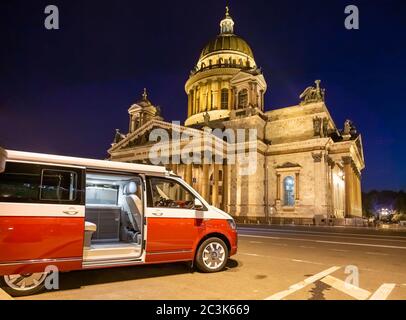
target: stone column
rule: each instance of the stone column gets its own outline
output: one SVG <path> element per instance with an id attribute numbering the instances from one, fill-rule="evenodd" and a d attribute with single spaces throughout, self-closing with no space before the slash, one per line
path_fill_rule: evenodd
<path id="1" fill-rule="evenodd" d="M 229 107 L 228 105 L 229 110 L 235 109 L 235 87 L 231 87 L 230 92 L 230 102 Z"/>
<path id="2" fill-rule="evenodd" d="M 192 100 L 191 102 L 192 95 L 191 90 L 188 94 L 188 117 L 190 117 L 192 112 Z"/>
<path id="3" fill-rule="evenodd" d="M 299 188 L 300 185 L 299 182 L 300 184 L 299 176 L 300 178 L 299 172 L 296 172 L 295 175 L 295 200 L 299 200 L 300 198 L 300 192 L 299 194 L 300 190 L 300 186 Z"/>
<path id="4" fill-rule="evenodd" d="M 212 201 L 212 205 L 216 207 L 218 207 L 218 202 L 219 196 L 218 198 L 219 186 L 219 173 L 218 168 L 219 170 L 219 165 L 215 164 L 213 166 L 213 184 Z"/>
<path id="5" fill-rule="evenodd" d="M 352 161 L 351 157 L 343 157 L 344 166 L 345 182 L 345 217 L 350 217 L 352 214 L 352 205 L 353 183 L 353 172 L 352 167 L 351 165 Z"/>
<path id="6" fill-rule="evenodd" d="M 212 84 L 211 80 L 209 80 L 207 86 L 207 96 L 208 94 L 207 102 L 208 104 L 206 110 L 212 110 L 213 106 L 212 91 Z"/>
<path id="7" fill-rule="evenodd" d="M 194 114 L 198 113 L 197 112 L 196 108 L 197 108 L 196 102 L 197 100 L 197 87 L 195 88 L 194 89 L 193 101 L 192 112 Z"/>
<path id="8" fill-rule="evenodd" d="M 281 181 L 281 175 L 279 174 L 277 174 L 276 179 L 276 200 L 281 200 L 280 197 L 281 191 L 280 193 L 281 185 L 280 187 Z"/>
<path id="9" fill-rule="evenodd" d="M 223 176 L 222 185 L 223 193 L 222 191 L 223 196 L 222 203 L 223 205 L 221 210 L 228 211 L 228 168 L 227 164 L 224 164 L 222 168 L 223 168 Z"/>
<path id="10" fill-rule="evenodd" d="M 192 185 L 192 177 L 193 179 L 192 172 L 192 166 L 194 165 L 190 164 L 187 164 L 186 166 L 185 179 L 186 183 L 189 183 L 187 184 Z"/>
<path id="11" fill-rule="evenodd" d="M 202 164 L 203 170 L 201 181 L 201 193 L 203 197 L 206 201 L 209 201 L 209 187 L 210 189 L 209 181 L 209 164 Z"/>
<path id="12" fill-rule="evenodd" d="M 216 109 L 221 109 L 221 96 L 222 84 L 222 80 L 220 79 L 218 79 L 217 84 L 217 89 L 218 87 L 217 94 L 217 104 Z"/>

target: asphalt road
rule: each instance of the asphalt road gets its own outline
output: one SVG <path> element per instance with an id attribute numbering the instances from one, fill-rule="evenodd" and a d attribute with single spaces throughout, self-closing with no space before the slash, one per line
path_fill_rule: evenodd
<path id="1" fill-rule="evenodd" d="M 341 299 L 359 300 L 370 299 L 406 299 L 406 232 L 377 231 L 362 229 L 326 228 L 274 226 L 268 228 L 239 226 L 239 252 L 229 262 L 227 268 L 224 272 L 213 274 L 204 274 L 191 270 L 187 264 L 182 263 L 71 272 L 60 275 L 60 290 L 43 293 L 28 298 L 32 299 L 205 299 L 288 299 L 320 300 Z"/>

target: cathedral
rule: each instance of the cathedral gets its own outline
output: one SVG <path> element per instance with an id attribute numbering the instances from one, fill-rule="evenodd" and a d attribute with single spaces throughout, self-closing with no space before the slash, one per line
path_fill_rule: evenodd
<path id="1" fill-rule="evenodd" d="M 188 163 L 170 161 L 175 158 L 175 148 L 170 149 L 169 163 L 163 164 L 175 173 L 181 176 L 209 202 L 232 215 L 238 222 L 311 224 L 317 221 L 334 221 L 338 224 L 348 218 L 362 218 L 361 183 L 361 172 L 365 167 L 361 136 L 351 121 L 347 120 L 341 129 L 336 126 L 325 103 L 325 92 L 319 80 L 299 94 L 296 105 L 269 110 L 265 108 L 264 96 L 267 90 L 267 83 L 263 73 L 255 60 L 253 52 L 247 42 L 235 33 L 234 22 L 227 7 L 226 15 L 220 23 L 220 33 L 204 47 L 196 64 L 185 83 L 187 118 L 183 125 L 164 121 L 159 108 L 150 101 L 145 89 L 141 99 L 129 107 L 129 128 L 126 134 L 117 130 L 111 147 L 108 151 L 109 160 L 142 163 L 151 163 L 150 152 L 154 145 L 149 136 L 155 128 L 179 132 L 193 131 L 196 143 L 204 150 L 204 142 L 211 130 L 218 129 L 223 130 L 252 129 L 256 130 L 255 152 L 256 170 L 246 175 L 239 174 L 240 163 L 227 161 L 207 163 L 199 161 Z M 234 142 L 216 138 L 219 144 L 230 144 Z M 223 153 L 224 149 L 214 149 L 213 158 L 216 152 Z"/>

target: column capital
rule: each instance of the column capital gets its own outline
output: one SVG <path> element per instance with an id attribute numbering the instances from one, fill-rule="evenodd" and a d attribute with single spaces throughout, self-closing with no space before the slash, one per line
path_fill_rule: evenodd
<path id="1" fill-rule="evenodd" d="M 321 162 L 323 155 L 323 153 L 321 152 L 317 153 L 313 153 L 312 151 L 312 155 L 314 162 Z"/>
<path id="2" fill-rule="evenodd" d="M 349 156 L 346 156 L 342 157 L 342 158 L 344 165 L 351 165 L 352 161 L 353 161 L 351 157 Z"/>

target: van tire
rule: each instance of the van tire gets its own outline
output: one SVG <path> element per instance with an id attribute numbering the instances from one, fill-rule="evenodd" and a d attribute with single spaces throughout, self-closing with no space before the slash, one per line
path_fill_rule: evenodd
<path id="1" fill-rule="evenodd" d="M 212 273 L 222 271 L 226 266 L 229 255 L 228 248 L 224 241 L 219 238 L 213 237 L 205 240 L 199 247 L 196 255 L 195 262 L 197 269 L 202 272 L 207 273 Z"/>
<path id="2" fill-rule="evenodd" d="M 13 288 L 9 286 L 5 280 L 5 276 L 0 276 L 0 288 L 2 289 L 8 294 L 13 297 L 20 297 L 32 295 L 36 294 L 44 290 L 45 289 L 46 275 L 45 278 L 39 284 L 31 289 L 27 290 L 18 290 Z"/>

